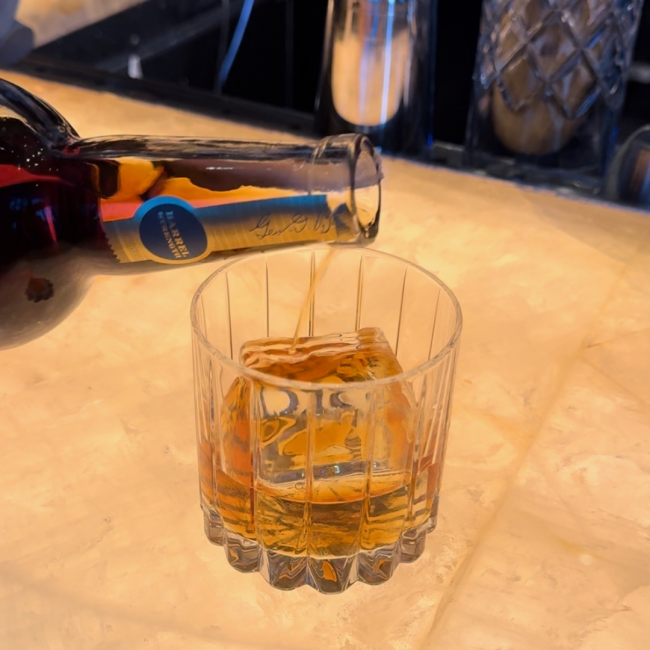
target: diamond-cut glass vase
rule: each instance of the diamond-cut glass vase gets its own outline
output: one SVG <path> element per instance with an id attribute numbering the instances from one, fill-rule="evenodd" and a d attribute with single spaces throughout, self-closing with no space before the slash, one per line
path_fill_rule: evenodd
<path id="1" fill-rule="evenodd" d="M 622 106 L 643 0 L 484 0 L 474 79 L 474 98 L 467 131 L 465 163 L 494 175 L 545 183 L 574 185 L 597 191 L 612 154 L 616 136 L 616 124 Z"/>

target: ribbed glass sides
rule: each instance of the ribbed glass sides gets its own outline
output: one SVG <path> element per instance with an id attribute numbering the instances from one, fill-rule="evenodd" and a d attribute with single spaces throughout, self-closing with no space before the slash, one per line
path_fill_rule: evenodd
<path id="1" fill-rule="evenodd" d="M 241 571 L 258 571 L 275 587 L 289 590 L 307 583 L 322 592 L 341 592 L 358 580 L 375 585 L 389 579 L 399 562 L 417 560 L 424 548 L 426 533 L 435 528 L 461 322 L 460 308 L 453 294 L 431 274 L 403 260 L 364 249 L 344 247 L 335 252 L 324 275 L 319 279 L 328 248 L 304 249 L 252 255 L 223 267 L 201 286 L 192 305 L 194 368 L 201 505 L 208 539 L 224 546 L 229 563 Z M 300 329 L 301 338 L 294 350 L 290 344 L 304 304 L 314 286 Z"/>

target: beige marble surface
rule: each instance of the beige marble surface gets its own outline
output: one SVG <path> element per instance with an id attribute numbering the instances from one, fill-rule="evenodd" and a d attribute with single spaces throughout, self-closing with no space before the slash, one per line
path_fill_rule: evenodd
<path id="1" fill-rule="evenodd" d="M 238 575 L 203 535 L 197 492 L 188 307 L 196 286 L 219 262 L 149 276 L 98 278 L 82 307 L 48 336 L 0 357 L 0 648 L 25 649 L 362 650 L 643 650 L 650 642 L 650 220 L 649 216 L 394 160 L 387 160 L 383 222 L 376 248 L 404 256 L 439 275 L 456 293 L 464 309 L 465 325 L 438 525 L 420 562 L 401 566 L 390 582 L 377 588 L 358 584 L 340 596 L 323 597 L 309 588 L 287 593 L 272 590 L 259 575 Z M 125 132 L 240 137 L 260 136 L 254 129 L 102 94 L 83 102 L 86 91 L 10 76 L 54 104 L 85 135 Z"/>
<path id="2" fill-rule="evenodd" d="M 92 24 L 142 2 L 144 0 L 19 0 L 16 17 L 19 21 L 32 28 L 34 32 L 36 45 L 42 45 L 67 34 Z"/>

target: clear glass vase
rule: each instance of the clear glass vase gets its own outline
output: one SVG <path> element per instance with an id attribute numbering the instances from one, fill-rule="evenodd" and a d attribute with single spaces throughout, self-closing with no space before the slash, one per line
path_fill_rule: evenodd
<path id="1" fill-rule="evenodd" d="M 474 95 L 466 139 L 465 164 L 497 176 L 522 179 L 536 183 L 566 184 L 597 192 L 613 152 L 617 120 L 622 106 L 643 0 L 484 0 L 474 79 Z"/>
<path id="2" fill-rule="evenodd" d="M 224 547 L 229 564 L 242 571 L 259 571 L 272 586 L 285 590 L 307 585 L 326 593 L 341 592 L 358 580 L 371 584 L 386 582 L 400 562 L 412 562 L 423 553 L 426 534 L 435 528 L 461 322 L 460 308 L 453 294 L 431 274 L 399 258 L 355 247 L 341 247 L 330 260 L 326 271 L 317 282 L 321 262 L 329 255 L 323 248 L 255 254 L 225 266 L 205 281 L 194 298 L 192 316 L 196 412 L 201 501 L 207 538 Z M 307 312 L 292 347 L 292 337 L 307 297 Z"/>
<path id="3" fill-rule="evenodd" d="M 368 136 L 374 144 L 388 151 L 418 155 L 426 152 L 432 143 L 433 115 L 433 81 L 435 46 L 435 19 L 438 0 L 329 0 L 325 36 L 322 68 L 316 110 L 317 126 L 322 133 L 358 132 Z"/>

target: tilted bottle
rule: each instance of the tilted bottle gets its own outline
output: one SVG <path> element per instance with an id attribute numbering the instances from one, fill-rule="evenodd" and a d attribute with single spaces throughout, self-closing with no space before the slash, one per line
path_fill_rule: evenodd
<path id="1" fill-rule="evenodd" d="M 214 254 L 312 242 L 364 243 L 375 239 L 379 223 L 381 170 L 378 156 L 366 137 L 355 135 L 336 136 L 314 143 L 292 144 L 127 136 L 81 139 L 63 117 L 46 103 L 7 81 L 0 80 L 0 348 L 15 346 L 43 334 L 62 320 L 81 300 L 94 274 L 133 272 L 200 261 Z"/>

